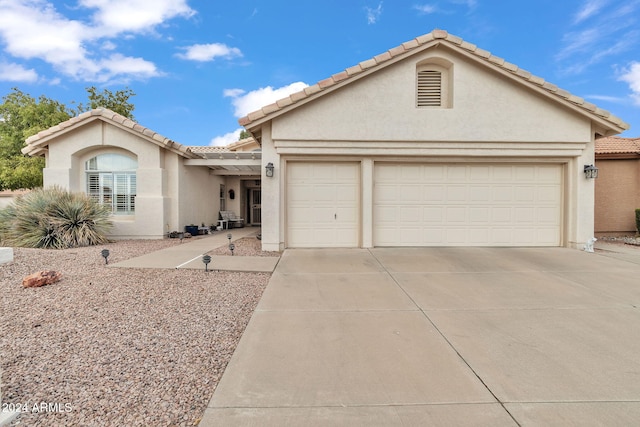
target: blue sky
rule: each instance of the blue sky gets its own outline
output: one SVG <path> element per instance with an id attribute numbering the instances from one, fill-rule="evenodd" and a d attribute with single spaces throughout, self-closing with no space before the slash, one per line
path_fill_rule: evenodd
<path id="1" fill-rule="evenodd" d="M 625 137 L 640 137 L 640 0 L 431 0 L 328 0 L 322 1 L 258 0 L 224 1 L 162 0 L 0 0 L 0 97 L 15 87 L 35 97 L 44 95 L 64 103 L 86 102 L 86 86 L 115 91 L 129 86 L 136 94 L 134 115 L 139 123 L 184 145 L 223 145 L 236 140 L 239 132 L 238 118 L 265 105 L 436 28 L 446 30 L 612 113 L 631 125 Z"/>

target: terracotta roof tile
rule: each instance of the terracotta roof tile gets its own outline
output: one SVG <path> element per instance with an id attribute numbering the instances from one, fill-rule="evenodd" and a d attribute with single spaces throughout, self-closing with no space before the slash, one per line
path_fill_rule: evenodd
<path id="1" fill-rule="evenodd" d="M 276 104 L 279 106 L 277 107 L 283 108 L 293 103 L 294 102 L 291 97 L 286 97 L 288 98 L 284 98 L 276 102 Z"/>
<path id="2" fill-rule="evenodd" d="M 461 43 L 460 47 L 468 51 L 473 52 L 477 49 L 477 47 L 476 45 L 469 42 L 463 41 L 463 43 Z"/>
<path id="3" fill-rule="evenodd" d="M 415 48 L 419 46 L 421 44 L 415 39 L 412 40 L 404 43 L 402 43 L 402 45 L 405 49 L 406 50 L 410 50 Z"/>
<path id="4" fill-rule="evenodd" d="M 348 74 L 346 71 L 342 71 L 342 72 L 334 74 L 332 77 L 332 78 L 334 82 L 338 82 L 346 79 L 350 76 Z"/>
<path id="5" fill-rule="evenodd" d="M 618 128 L 627 129 L 628 125 L 605 110 L 600 109 L 578 97 L 574 96 L 541 78 L 506 61 L 502 58 L 493 55 L 489 52 L 463 40 L 459 37 L 450 34 L 444 30 L 436 29 L 430 33 L 419 36 L 370 59 L 366 60 L 339 73 L 312 86 L 307 87 L 302 91 L 289 96 L 292 102 L 276 103 L 280 109 L 283 109 L 343 82 L 347 82 L 375 67 L 380 67 L 390 59 L 406 54 L 436 40 L 440 43 L 448 43 L 464 50 L 477 57 L 487 61 L 488 65 L 496 66 L 515 75 L 523 81 L 539 87 L 557 96 L 560 100 L 571 103 L 588 113 L 593 114 L 607 121 Z M 272 109 L 270 105 L 267 113 L 266 108 L 250 113 L 239 120 L 240 125 L 247 126 L 254 122 L 278 111 Z"/>
<path id="6" fill-rule="evenodd" d="M 389 50 L 389 54 L 393 57 L 403 54 L 406 50 L 403 45 L 399 45 L 401 46 L 398 46 Z"/>
<path id="7" fill-rule="evenodd" d="M 640 154 L 640 138 L 626 138 L 614 136 L 609 137 L 599 138 L 595 140 L 595 154 Z"/>
<path id="8" fill-rule="evenodd" d="M 332 86 L 336 83 L 334 81 L 332 78 L 328 78 L 318 82 L 318 86 L 322 89 Z"/>
<path id="9" fill-rule="evenodd" d="M 348 68 L 345 70 L 348 75 L 351 76 L 359 73 L 363 71 L 359 64 Z"/>
<path id="10" fill-rule="evenodd" d="M 105 108 L 98 108 L 79 114 L 79 115 L 30 137 L 26 141 L 26 145 L 21 152 L 30 155 L 41 155 L 48 145 L 48 139 L 65 130 L 78 125 L 85 121 L 93 120 L 96 118 L 109 120 L 130 130 L 152 139 L 162 146 L 176 150 L 186 157 L 192 157 L 193 155 L 187 148 L 123 116 Z"/>
<path id="11" fill-rule="evenodd" d="M 229 152 L 230 150 L 225 146 L 189 146 L 190 151 L 200 154 L 212 153 L 225 152 Z"/>
<path id="12" fill-rule="evenodd" d="M 370 60 L 363 61 L 359 64 L 362 69 L 365 70 L 369 68 L 371 68 L 379 64 L 374 60 L 376 59 L 368 59 Z"/>
<path id="13" fill-rule="evenodd" d="M 381 54 L 375 56 L 374 59 L 377 64 L 380 64 L 389 60 L 393 57 L 391 55 L 388 51 Z"/>

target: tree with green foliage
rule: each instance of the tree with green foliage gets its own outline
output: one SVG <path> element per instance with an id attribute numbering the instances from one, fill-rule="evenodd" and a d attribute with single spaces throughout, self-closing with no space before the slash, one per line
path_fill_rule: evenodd
<path id="1" fill-rule="evenodd" d="M 33 188 L 42 186 L 42 170 L 44 166 L 44 159 L 40 157 L 25 157 L 21 152 L 27 138 L 69 119 L 77 114 L 99 107 L 107 108 L 133 120 L 134 105 L 129 102 L 129 98 L 136 94 L 128 88 L 114 92 L 105 89 L 99 93 L 95 87 L 87 87 L 87 92 L 89 101 L 87 105 L 79 104 L 76 109 L 71 109 L 59 102 L 43 96 L 36 99 L 16 88 L 10 93 L 3 97 L 0 106 L 0 190 L 7 189 L 15 190 Z"/>
<path id="2" fill-rule="evenodd" d="M 135 120 L 132 113 L 135 107 L 128 99 L 135 95 L 132 89 L 127 88 L 113 92 L 105 88 L 100 94 L 94 86 L 85 88 L 88 94 L 89 101 L 87 105 L 79 104 L 77 108 L 79 113 L 98 108 L 105 108 L 117 113 L 132 120 Z"/>
<path id="3" fill-rule="evenodd" d="M 43 130 L 56 125 L 72 117 L 73 112 L 57 101 L 41 96 L 38 100 L 14 87 L 12 92 L 3 97 L 3 102 L 0 106 L 0 190 L 7 189 L 33 188 L 42 185 L 42 169 L 44 165 L 44 159 L 40 157 L 25 157 L 21 152 L 27 138 Z"/>
<path id="4" fill-rule="evenodd" d="M 239 137 L 239 140 L 242 140 L 251 137 L 251 135 L 248 131 L 244 130 L 241 130 Z"/>

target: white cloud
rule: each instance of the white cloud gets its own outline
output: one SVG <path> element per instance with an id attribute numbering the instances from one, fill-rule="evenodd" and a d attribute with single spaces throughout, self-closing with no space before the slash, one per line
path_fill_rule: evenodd
<path id="1" fill-rule="evenodd" d="M 365 8 L 367 19 L 368 24 L 375 24 L 378 20 L 380 17 L 382 13 L 382 8 L 383 2 L 380 2 L 377 7 L 374 8 L 366 7 Z"/>
<path id="2" fill-rule="evenodd" d="M 415 5 L 413 8 L 419 12 L 421 14 L 430 14 L 435 13 L 439 10 L 438 9 L 435 5 L 427 4 L 423 4 L 425 5 Z"/>
<path id="3" fill-rule="evenodd" d="M 34 82 L 38 80 L 38 75 L 35 70 L 31 69 L 25 69 L 22 65 L 13 63 L 0 63 L 0 81 L 19 82 Z"/>
<path id="4" fill-rule="evenodd" d="M 210 141 L 209 146 L 225 146 L 238 141 L 241 130 L 242 132 L 242 127 L 235 130 L 235 131 L 224 134 L 225 135 L 215 137 Z"/>
<path id="5" fill-rule="evenodd" d="M 69 20 L 55 11 L 51 4 L 37 0 L 27 3 L 14 0 L 7 0 L 3 2 L 2 12 L 0 16 L 0 36 L 5 40 L 7 52 L 16 57 L 29 59 L 34 58 L 40 58 L 51 63 L 58 63 L 83 60 L 87 53 L 82 45 L 83 40 L 88 29 L 85 25 L 79 22 Z"/>
<path id="6" fill-rule="evenodd" d="M 114 52 L 117 48 L 116 44 L 108 39 L 123 33 L 130 38 L 135 34 L 153 32 L 156 27 L 175 17 L 191 17 L 195 12 L 187 6 L 186 0 L 158 0 L 151 2 L 144 0 L 80 0 L 80 12 L 84 6 L 89 13 L 84 21 L 71 19 L 60 13 L 51 1 L 43 0 L 0 0 L 0 42 L 4 44 L 6 53 L 25 60 L 39 59 L 48 63 L 57 71 L 65 76 L 80 80 L 104 82 L 115 76 L 126 79 L 144 79 L 161 75 L 154 64 L 142 58 L 130 58 Z"/>
<path id="7" fill-rule="evenodd" d="M 80 0 L 79 4 L 87 8 L 96 10 L 93 16 L 96 31 L 100 34 L 113 36 L 123 32 L 147 32 L 168 20 L 178 17 L 190 18 L 197 13 L 187 5 L 186 0 L 155 0 L 151 2 L 147 0 Z"/>
<path id="8" fill-rule="evenodd" d="M 636 49 L 640 39 L 640 31 L 638 31 L 638 16 L 640 16 L 640 1 L 614 3 L 610 4 L 610 0 L 584 0 L 576 13 L 571 30 L 563 35 L 561 47 L 555 57 L 562 67 L 565 74 L 578 74 L 595 64 L 607 61 L 615 61 L 616 57 L 623 53 Z"/>
<path id="9" fill-rule="evenodd" d="M 631 96 L 635 104 L 640 105 L 640 62 L 632 62 L 619 78 L 622 81 L 627 82 L 632 93 Z"/>
<path id="10" fill-rule="evenodd" d="M 451 3 L 459 5 L 459 4 L 464 5 L 465 5 L 470 9 L 472 9 L 476 7 L 477 5 L 477 0 L 449 0 Z"/>
<path id="11" fill-rule="evenodd" d="M 141 58 L 127 57 L 120 54 L 112 54 L 114 55 L 100 61 L 100 67 L 102 71 L 101 80 L 108 81 L 114 78 L 118 77 L 135 75 L 138 78 L 146 78 L 155 77 L 161 75 L 156 66 L 152 63 Z"/>
<path id="12" fill-rule="evenodd" d="M 591 99 L 599 101 L 603 101 L 612 103 L 616 103 L 621 104 L 628 103 L 628 99 L 619 97 L 603 95 L 597 95 L 589 94 L 584 96 L 587 99 Z"/>
<path id="13" fill-rule="evenodd" d="M 582 7 L 577 13 L 574 19 L 574 25 L 588 19 L 598 13 L 606 3 L 606 0 L 587 0 Z"/>
<path id="14" fill-rule="evenodd" d="M 104 42 L 101 47 L 103 50 L 108 51 L 114 50 L 118 47 L 117 46 L 116 44 L 108 40 Z"/>
<path id="15" fill-rule="evenodd" d="M 235 57 L 241 57 L 242 53 L 239 48 L 230 47 L 224 44 L 218 43 L 213 43 L 211 44 L 197 44 L 182 48 L 186 52 L 182 54 L 177 54 L 178 57 L 182 59 L 203 62 L 213 61 L 216 57 L 220 57 L 228 59 Z"/>
<path id="16" fill-rule="evenodd" d="M 309 86 L 303 82 L 296 82 L 289 85 L 275 89 L 269 86 L 248 92 L 240 89 L 228 89 L 224 91 L 224 96 L 232 98 L 232 103 L 235 109 L 234 112 L 235 117 L 243 117 L 252 112 L 256 111 L 265 106 L 271 104 L 292 94 L 300 91 Z"/>

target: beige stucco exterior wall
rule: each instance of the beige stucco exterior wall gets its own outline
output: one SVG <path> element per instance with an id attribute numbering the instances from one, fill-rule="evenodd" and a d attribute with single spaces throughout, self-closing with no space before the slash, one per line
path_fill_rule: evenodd
<path id="1" fill-rule="evenodd" d="M 86 192 L 85 162 L 96 155 L 110 153 L 120 153 L 136 159 L 138 163 L 137 180 L 136 211 L 134 215 L 112 215 L 114 225 L 110 237 L 115 238 L 162 238 L 168 231 L 181 230 L 188 223 L 213 222 L 213 218 L 217 195 L 210 187 L 214 179 L 210 178 L 207 167 L 185 167 L 181 156 L 131 132 L 100 120 L 95 120 L 50 141 L 46 164 L 44 171 L 44 181 L 46 186 L 57 185 L 75 192 Z"/>
<path id="2" fill-rule="evenodd" d="M 537 92 L 507 78 L 447 49 L 438 48 L 415 56 L 378 71 L 275 118 L 262 126 L 262 167 L 271 161 L 276 167 L 274 178 L 263 177 L 263 249 L 280 250 L 285 248 L 286 160 L 355 160 L 361 162 L 362 180 L 361 247 L 370 247 L 373 223 L 370 211 L 373 168 L 376 161 L 390 160 L 425 162 L 519 162 L 563 164 L 564 173 L 564 208 L 563 245 L 579 248 L 593 235 L 594 225 L 593 211 L 594 183 L 583 176 L 583 165 L 594 163 L 594 148 L 592 124 L 586 117 Z M 441 57 L 454 64 L 451 70 L 453 94 L 453 108 L 415 108 L 415 83 L 416 63 L 431 57 Z"/>
<path id="3" fill-rule="evenodd" d="M 640 208 L 640 159 L 635 159 L 599 159 L 596 164 L 599 170 L 599 174 L 595 184 L 595 230 L 598 235 L 613 235 L 636 233 L 635 214 L 635 209 Z"/>

